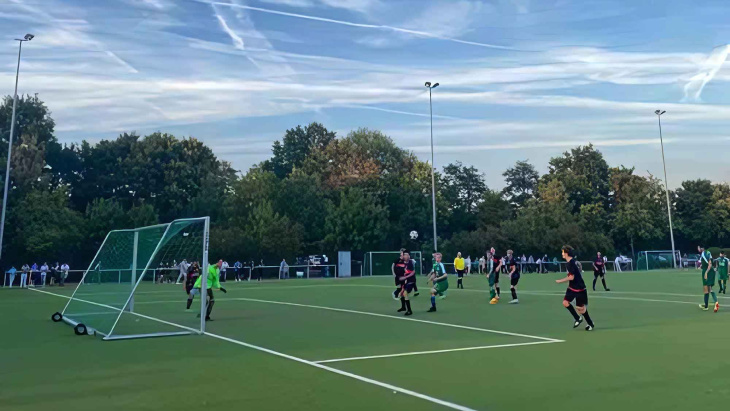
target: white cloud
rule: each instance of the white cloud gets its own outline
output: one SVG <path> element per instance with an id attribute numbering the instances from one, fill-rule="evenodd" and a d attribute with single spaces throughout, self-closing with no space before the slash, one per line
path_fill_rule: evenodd
<path id="1" fill-rule="evenodd" d="M 453 1 L 435 3 L 421 10 L 417 16 L 406 21 L 399 26 L 418 31 L 430 32 L 436 36 L 451 37 L 459 37 L 467 33 L 470 29 L 473 22 L 479 20 L 481 14 L 486 8 L 483 3 L 463 0 Z"/>
<path id="2" fill-rule="evenodd" d="M 701 65 L 700 72 L 693 76 L 684 88 L 684 97 L 685 101 L 700 101 L 701 94 L 706 85 L 713 79 L 726 60 L 730 51 L 730 45 L 724 45 L 713 50 L 713 51 L 704 63 Z"/>
<path id="3" fill-rule="evenodd" d="M 242 38 L 234 31 L 229 27 L 225 19 L 221 15 L 216 12 L 215 17 L 217 18 L 222 29 L 231 39 L 235 48 L 240 50 L 244 50 L 244 42 Z M 213 6 L 213 7 L 215 11 L 215 6 Z"/>

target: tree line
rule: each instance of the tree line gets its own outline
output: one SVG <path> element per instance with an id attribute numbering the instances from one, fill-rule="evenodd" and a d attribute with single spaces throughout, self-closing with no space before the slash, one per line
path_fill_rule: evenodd
<path id="1" fill-rule="evenodd" d="M 54 132 L 55 123 L 48 108 L 36 95 L 19 98 L 2 268 L 34 261 L 63 261 L 80 268 L 89 263 L 108 231 L 168 222 L 178 218 L 211 216 L 211 254 L 231 260 L 277 262 L 281 259 L 311 254 L 335 254 L 338 249 L 356 252 L 418 248 L 428 255 L 432 250 L 431 167 L 379 131 L 362 128 L 340 137 L 318 122 L 289 129 L 273 144 L 271 157 L 238 176 L 229 163 L 220 160 L 206 144 L 194 137 L 182 138 L 159 132 L 143 136 L 129 132 L 97 143 L 59 144 Z M 482 255 L 489 246 L 535 255 L 553 254 L 565 243 L 572 244 L 583 257 L 601 251 L 610 257 L 620 252 L 631 255 L 640 250 L 670 249 L 664 186 L 657 177 L 636 175 L 634 167 L 609 166 L 601 153 L 590 144 L 572 149 L 549 160 L 548 172 L 541 175 L 529 161 L 519 161 L 503 172 L 505 187 L 501 190 L 490 189 L 477 168 L 456 162 L 436 171 L 436 200 L 439 249 L 447 254 Z M 701 179 L 682 182 L 670 195 L 678 250 L 691 251 L 699 244 L 722 247 L 730 235 L 730 186 Z M 7 158 L 12 99 L 7 96 L 0 106 L 0 158 Z M 408 236 L 413 229 L 421 235 L 415 243 Z"/>

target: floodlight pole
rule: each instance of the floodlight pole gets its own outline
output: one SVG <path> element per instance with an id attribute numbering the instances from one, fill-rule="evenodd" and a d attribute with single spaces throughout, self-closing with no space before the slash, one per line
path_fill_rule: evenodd
<path id="1" fill-rule="evenodd" d="M 439 83 L 432 84 L 431 82 L 426 82 L 425 85 L 429 90 L 430 125 L 430 134 L 431 156 L 431 166 L 432 188 L 432 206 L 433 240 L 434 252 L 437 252 L 437 235 L 436 212 L 435 185 L 435 168 L 434 157 L 433 134 L 433 122 L 432 99 L 432 89 L 438 87 Z"/>
<path id="2" fill-rule="evenodd" d="M 663 146 L 663 142 L 661 124 L 661 115 L 667 111 L 658 110 L 654 111 L 658 118 L 659 131 L 664 175 L 667 207 L 672 251 L 673 266 L 676 270 L 677 264 L 675 252 L 675 244 L 673 235 L 673 231 L 671 211 L 671 206 L 670 202 L 665 158 Z"/>
<path id="3" fill-rule="evenodd" d="M 2 211 L 2 215 L 0 218 L 0 259 L 2 256 L 2 250 L 4 234 L 5 217 L 6 213 L 9 185 L 9 181 L 11 166 L 11 161 L 13 138 L 15 125 L 17 101 L 18 99 L 17 93 L 22 46 L 23 42 L 32 40 L 34 36 L 27 33 L 24 39 L 14 39 L 19 42 L 19 46 L 16 73 L 16 78 L 12 110 L 10 131 L 8 145 L 8 151 L 3 198 Z"/>

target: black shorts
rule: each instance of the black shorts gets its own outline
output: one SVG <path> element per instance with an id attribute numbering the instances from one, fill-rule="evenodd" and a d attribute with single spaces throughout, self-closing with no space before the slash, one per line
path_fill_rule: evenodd
<path id="1" fill-rule="evenodd" d="M 606 273 L 602 270 L 600 270 L 598 271 L 594 270 L 594 277 L 604 276 L 605 274 Z"/>
<path id="2" fill-rule="evenodd" d="M 186 294 L 188 294 L 189 295 L 192 289 L 194 284 L 186 284 L 185 288 L 186 292 Z"/>
<path id="3" fill-rule="evenodd" d="M 456 269 L 458 278 L 462 278 L 464 275 L 465 270 L 462 270 Z"/>
<path id="4" fill-rule="evenodd" d="M 404 287 L 407 293 L 412 293 L 415 287 L 415 282 L 408 282 L 404 284 Z"/>
<path id="5" fill-rule="evenodd" d="M 494 284 L 498 284 L 499 283 L 499 279 L 500 273 L 498 269 L 497 271 L 493 272 L 494 278 Z"/>
<path id="6" fill-rule="evenodd" d="M 402 285 L 402 281 L 401 280 L 400 281 L 398 276 L 394 276 L 395 284 L 398 288 L 399 287 Z"/>
<path id="7" fill-rule="evenodd" d="M 213 291 L 210 287 L 208 290 L 207 288 L 207 294 L 209 301 L 214 301 L 214 298 Z"/>
<path id="8" fill-rule="evenodd" d="M 520 277 L 521 276 L 511 277 L 510 282 L 511 286 L 517 286 L 518 283 L 520 279 Z"/>
<path id="9" fill-rule="evenodd" d="M 565 301 L 571 302 L 575 299 L 576 306 L 581 307 L 588 305 L 588 297 L 587 290 L 575 291 L 571 289 L 567 289 L 564 298 Z"/>

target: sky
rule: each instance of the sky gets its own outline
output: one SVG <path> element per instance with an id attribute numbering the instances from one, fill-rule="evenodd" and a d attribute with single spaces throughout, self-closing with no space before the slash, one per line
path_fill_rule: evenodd
<path id="1" fill-rule="evenodd" d="M 436 168 L 457 160 L 480 169 L 492 189 L 504 186 L 502 172 L 519 160 L 529 160 L 544 174 L 550 158 L 576 146 L 591 143 L 604 153 L 609 165 L 635 167 L 639 174 L 662 177 L 662 161 L 656 108 L 667 112 L 661 117 L 669 184 L 674 189 L 684 180 L 704 178 L 719 182 L 730 182 L 730 64 L 725 64 L 730 48 L 730 5 L 726 1 L 544 0 L 443 1 L 421 0 L 0 0 L 0 94 L 12 95 L 17 57 L 17 38 L 29 32 L 37 37 L 23 46 L 19 93 L 38 93 L 51 109 L 59 140 L 64 143 L 110 139 L 125 131 L 143 134 L 160 131 L 199 138 L 236 169 L 242 171 L 271 156 L 271 144 L 282 137 L 286 129 L 316 121 L 343 136 L 360 126 L 384 131 L 399 145 L 430 161 L 429 95 L 425 81 L 441 83 L 433 92 L 433 126 Z"/>

